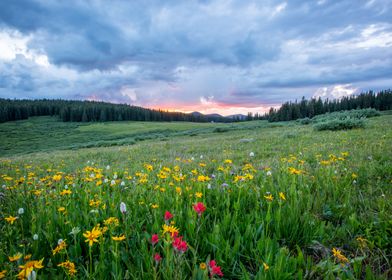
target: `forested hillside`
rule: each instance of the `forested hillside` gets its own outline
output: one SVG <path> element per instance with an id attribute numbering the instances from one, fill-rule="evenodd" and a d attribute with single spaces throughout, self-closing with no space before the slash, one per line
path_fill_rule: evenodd
<path id="1" fill-rule="evenodd" d="M 344 97 L 340 99 L 329 100 L 329 99 L 322 100 L 321 98 L 307 100 L 304 98 L 299 102 L 286 102 L 278 109 L 271 108 L 268 114 L 265 115 L 261 118 L 265 118 L 271 121 L 285 121 L 294 120 L 307 117 L 311 118 L 315 116 L 329 112 L 357 109 L 372 108 L 382 111 L 387 110 L 392 110 L 392 91 L 390 89 L 377 92 L 371 91 L 357 95 Z"/>
<path id="2" fill-rule="evenodd" d="M 69 122 L 89 122 L 122 121 L 126 120 L 135 121 L 176 121 L 207 122 L 212 121 L 219 122 L 232 121 L 232 120 L 217 116 L 211 116 L 188 114 L 177 112 L 171 112 L 160 110 L 155 110 L 123 104 L 115 104 L 103 102 L 87 101 L 47 100 L 49 99 L 33 100 L 22 100 L 0 99 L 0 123 L 10 121 L 26 119 L 33 116 L 59 116 L 60 121 Z"/>

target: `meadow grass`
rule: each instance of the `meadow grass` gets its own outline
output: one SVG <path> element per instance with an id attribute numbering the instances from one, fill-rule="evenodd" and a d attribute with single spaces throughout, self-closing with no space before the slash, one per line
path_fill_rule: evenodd
<path id="1" fill-rule="evenodd" d="M 47 139 L 52 151 L 39 148 L 35 154 L 22 154 L 33 151 L 15 140 L 0 160 L 1 207 L 0 220 L 0 275 L 8 279 L 32 277 L 35 272 L 39 279 L 206 279 L 214 278 L 239 279 L 385 279 L 392 277 L 391 263 L 392 241 L 392 189 L 392 116 L 388 115 L 367 120 L 365 128 L 346 131 L 314 131 L 312 127 L 292 122 L 272 127 L 263 121 L 237 124 L 150 124 L 149 130 L 137 123 L 89 124 L 53 124 L 52 133 L 63 131 L 63 139 Z M 91 142 L 100 140 L 100 135 L 116 136 L 118 141 L 128 137 L 127 126 L 139 136 L 155 133 L 157 129 L 172 130 L 159 142 L 156 138 L 122 146 L 67 150 L 79 138 Z M 32 132 L 43 131 L 45 124 L 40 129 L 35 124 L 33 129 L 15 133 L 27 142 Z M 170 212 L 174 217 L 165 220 L 165 211 Z M 38 123 L 51 123 L 50 119 L 38 119 Z M 1 133 L 1 148 L 7 141 Z M 44 140 L 37 135 L 36 144 Z M 9 132 L 2 124 L 0 130 Z"/>
<path id="2" fill-rule="evenodd" d="M 0 124 L 0 156 L 8 156 L 46 151 L 64 150 L 97 147 L 129 145 L 133 144 L 137 142 L 151 139 L 164 140 L 170 137 L 185 135 L 192 136 L 214 132 L 218 132 L 219 129 L 226 131 L 250 129 L 265 127 L 282 126 L 284 123 L 271 124 L 266 121 L 258 121 L 235 123 L 228 124 L 222 123 L 203 123 L 181 122 L 141 122 L 131 121 L 96 123 L 59 122 L 57 117 L 32 117 L 27 120 L 8 122 Z"/>

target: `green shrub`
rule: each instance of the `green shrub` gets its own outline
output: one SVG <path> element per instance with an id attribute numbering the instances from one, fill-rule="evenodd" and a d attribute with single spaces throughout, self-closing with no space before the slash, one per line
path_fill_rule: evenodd
<path id="1" fill-rule="evenodd" d="M 366 109 L 362 109 L 346 111 L 342 111 L 324 114 L 313 117 L 311 121 L 314 123 L 317 123 L 329 121 L 339 119 L 337 120 L 354 119 L 369 118 L 371 117 L 380 116 L 380 112 L 374 109 L 368 108 Z"/>
<path id="2" fill-rule="evenodd" d="M 305 125 L 307 125 L 311 123 L 312 122 L 310 118 L 306 117 L 307 118 L 300 119 L 298 120 L 300 124 Z"/>
<path id="3" fill-rule="evenodd" d="M 314 125 L 314 129 L 319 131 L 326 130 L 330 130 L 334 131 L 339 130 L 345 130 L 357 128 L 364 128 L 365 124 L 365 122 L 363 118 L 359 119 L 355 118 L 347 118 L 345 119 L 334 119 L 327 121 L 317 123 Z"/>

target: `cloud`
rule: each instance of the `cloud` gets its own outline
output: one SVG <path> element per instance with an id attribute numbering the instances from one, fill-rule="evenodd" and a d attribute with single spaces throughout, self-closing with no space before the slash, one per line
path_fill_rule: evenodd
<path id="1" fill-rule="evenodd" d="M 331 87 L 324 87 L 317 89 L 313 96 L 314 98 L 333 99 L 339 99 L 346 96 L 350 96 L 357 92 L 359 88 L 353 88 L 351 84 L 347 84 L 345 85 L 338 85 Z"/>
<path id="2" fill-rule="evenodd" d="M 350 0 L 334 1 L 288 1 L 268 0 L 263 2 L 234 0 L 168 1 L 149 0 L 144 2 L 134 1 L 66 1 L 21 0 L 3 2 L 0 11 L 0 97 L 92 99 L 134 104 L 145 106 L 177 109 L 232 110 L 236 108 L 259 110 L 304 96 L 311 97 L 315 94 L 333 96 L 354 89 L 358 91 L 390 85 L 392 73 L 392 21 L 389 15 L 392 9 L 392 3 L 388 0 L 378 0 L 355 2 Z"/>

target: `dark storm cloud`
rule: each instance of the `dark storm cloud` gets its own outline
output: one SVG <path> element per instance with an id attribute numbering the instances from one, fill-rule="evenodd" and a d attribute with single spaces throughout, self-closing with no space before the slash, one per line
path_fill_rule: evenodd
<path id="1" fill-rule="evenodd" d="M 243 104 L 278 102 L 299 95 L 311 96 L 317 88 L 342 84 L 351 84 L 355 87 L 365 87 L 366 83 L 373 84 L 376 79 L 386 79 L 392 75 L 392 21 L 390 17 L 392 2 L 387 0 L 353 1 L 333 1 L 329 0 L 309 1 L 231 1 L 227 0 L 209 1 L 81 1 L 5 0 L 0 2 L 0 31 L 12 38 L 0 43 L 0 48 L 8 48 L 8 55 L 0 56 L 0 67 L 5 70 L 0 74 L 0 96 L 58 97 L 65 98 L 99 98 L 110 101 L 131 102 L 153 105 L 164 95 L 173 103 L 199 103 L 202 96 L 214 96 L 217 103 Z M 26 39 L 24 51 L 10 46 L 15 38 Z M 49 66 L 38 63 L 38 55 L 46 56 Z"/>

